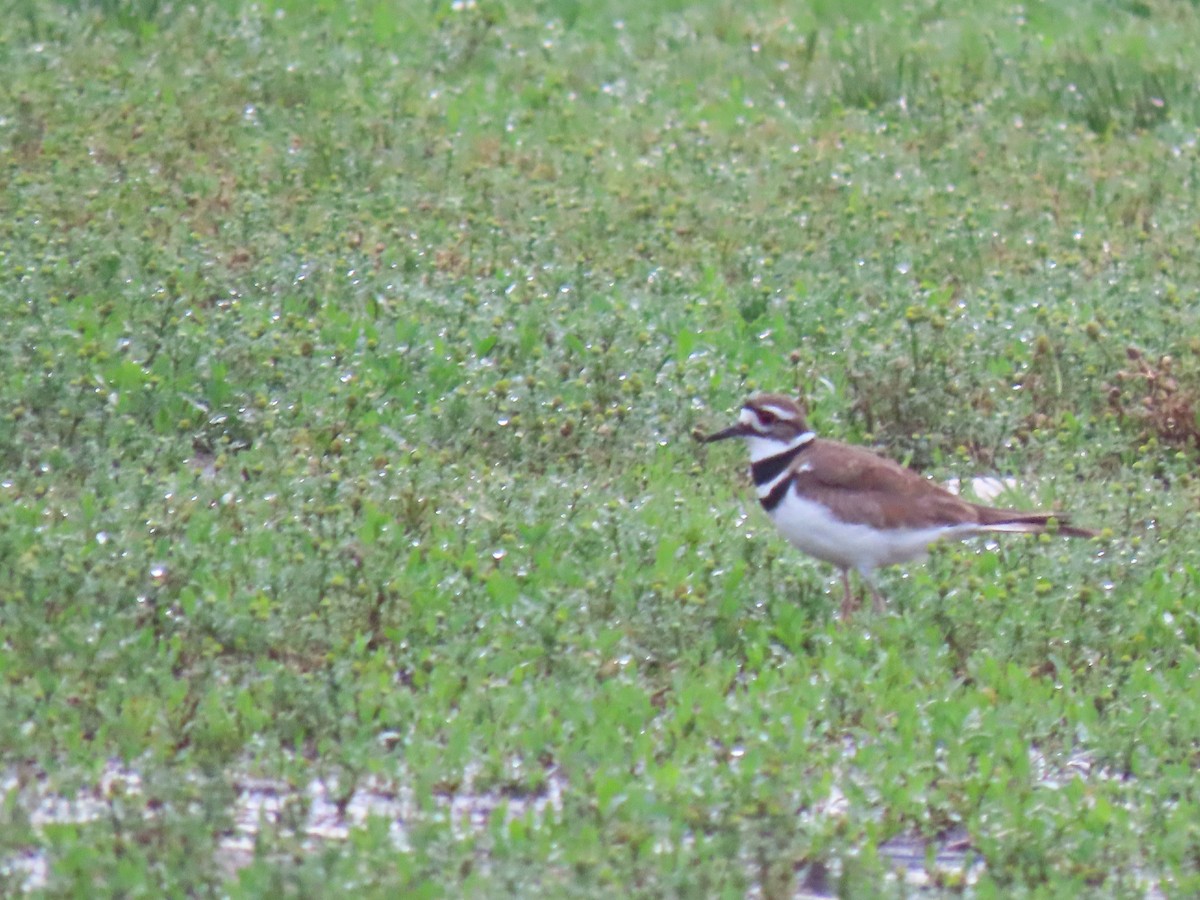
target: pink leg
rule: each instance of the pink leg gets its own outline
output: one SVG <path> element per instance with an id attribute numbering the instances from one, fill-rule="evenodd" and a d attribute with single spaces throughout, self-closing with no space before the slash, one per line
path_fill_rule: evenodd
<path id="1" fill-rule="evenodd" d="M 849 573 L 848 569 L 842 569 L 842 578 L 844 589 L 844 595 L 841 607 L 840 618 L 843 620 L 847 620 L 857 607 L 856 601 L 852 594 L 849 577 Z"/>
<path id="2" fill-rule="evenodd" d="M 874 570 L 860 570 L 859 571 L 863 581 L 870 590 L 874 603 L 874 608 L 877 614 L 882 614 L 886 613 L 886 606 L 885 599 L 875 583 L 875 574 Z"/>
<path id="3" fill-rule="evenodd" d="M 875 610 L 878 614 L 882 614 L 886 613 L 886 605 L 884 597 L 874 583 L 867 581 L 868 585 L 871 591 L 874 601 Z"/>

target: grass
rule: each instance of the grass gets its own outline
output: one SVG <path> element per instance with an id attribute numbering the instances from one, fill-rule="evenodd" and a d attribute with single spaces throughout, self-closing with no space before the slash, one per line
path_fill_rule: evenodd
<path id="1" fill-rule="evenodd" d="M 3 308 L 0 437 L 0 877 L 5 891 L 70 895 L 791 896 L 800 887 L 850 896 L 901 895 L 888 842 L 930 840 L 930 892 L 991 897 L 1193 895 L 1200 887 L 1195 505 L 1199 365 L 1195 9 L 1181 4 L 838 4 L 555 2 L 185 4 L 12 0 L 0 22 L 0 302 Z M 1016 475 L 1030 504 L 1058 505 L 1106 533 L 1094 544 L 1049 538 L 939 548 L 928 565 L 884 574 L 893 612 L 837 626 L 835 573 L 790 551 L 754 506 L 738 451 L 695 446 L 691 430 L 723 426 L 749 390 L 802 392 L 822 433 L 881 446 L 937 478 Z M 971 875 L 934 866 L 934 848 L 963 839 Z M 276 802 L 249 808 L 252 784 L 268 784 Z M 318 834 L 316 808 L 332 808 L 336 836 Z"/>

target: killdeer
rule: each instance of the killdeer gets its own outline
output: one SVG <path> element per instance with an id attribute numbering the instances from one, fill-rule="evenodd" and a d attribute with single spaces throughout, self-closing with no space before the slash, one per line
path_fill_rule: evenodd
<path id="1" fill-rule="evenodd" d="M 858 571 L 872 593 L 876 609 L 882 613 L 885 603 L 874 578 L 877 567 L 923 558 L 929 545 L 942 538 L 962 538 L 986 532 L 1056 533 L 1081 537 L 1095 536 L 1093 531 L 1068 525 L 1063 518 L 1048 512 L 1025 512 L 974 504 L 954 495 L 911 469 L 859 447 L 819 438 L 808 428 L 799 404 L 779 394 L 758 394 L 744 403 L 736 425 L 700 439 L 707 442 L 739 437 L 746 439 L 758 498 L 783 536 L 799 550 L 840 567 L 845 591 L 841 609 L 843 619 L 855 610 L 849 579 L 850 568 Z"/>

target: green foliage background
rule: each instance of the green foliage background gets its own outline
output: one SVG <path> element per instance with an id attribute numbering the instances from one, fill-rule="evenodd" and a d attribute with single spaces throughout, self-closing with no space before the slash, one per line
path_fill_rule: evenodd
<path id="1" fill-rule="evenodd" d="M 909 3 L 222 2 L 4 0 L 0 11 L 0 607 L 0 875 L 7 891 L 149 895 L 789 896 L 799 887 L 854 896 L 900 893 L 888 842 L 966 840 L 974 896 L 1188 895 L 1200 888 L 1195 482 L 1198 364 L 1198 11 L 1185 3 Z M 823 433 L 880 446 L 935 476 L 1016 475 L 1021 503 L 1060 506 L 1106 534 L 1093 544 L 1050 538 L 938 549 L 931 564 L 885 577 L 894 614 L 834 625 L 834 573 L 797 557 L 753 507 L 738 453 L 697 448 L 692 429 L 723 426 L 750 389 L 796 390 Z M 365 791 L 395 800 L 404 815 L 369 815 L 330 841 L 309 834 L 314 782 L 351 810 Z M 244 798 L 259 778 L 279 794 L 275 810 L 247 823 Z M 48 814 L 51 799 L 91 797 L 93 815 Z M 935 867 L 930 892 L 962 890 L 962 873 Z M 232 851 L 239 824 L 253 833 L 252 850 Z"/>

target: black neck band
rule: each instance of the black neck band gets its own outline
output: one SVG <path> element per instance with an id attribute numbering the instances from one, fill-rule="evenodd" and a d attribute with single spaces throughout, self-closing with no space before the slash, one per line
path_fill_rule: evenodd
<path id="1" fill-rule="evenodd" d="M 811 438 L 779 454 L 756 461 L 751 464 L 751 472 L 753 480 L 757 486 L 768 484 L 775 480 L 812 441 Z"/>
<path id="2" fill-rule="evenodd" d="M 789 475 L 779 481 L 766 496 L 761 497 L 760 501 L 765 510 L 769 512 L 773 511 L 782 501 L 794 483 L 794 475 Z"/>

